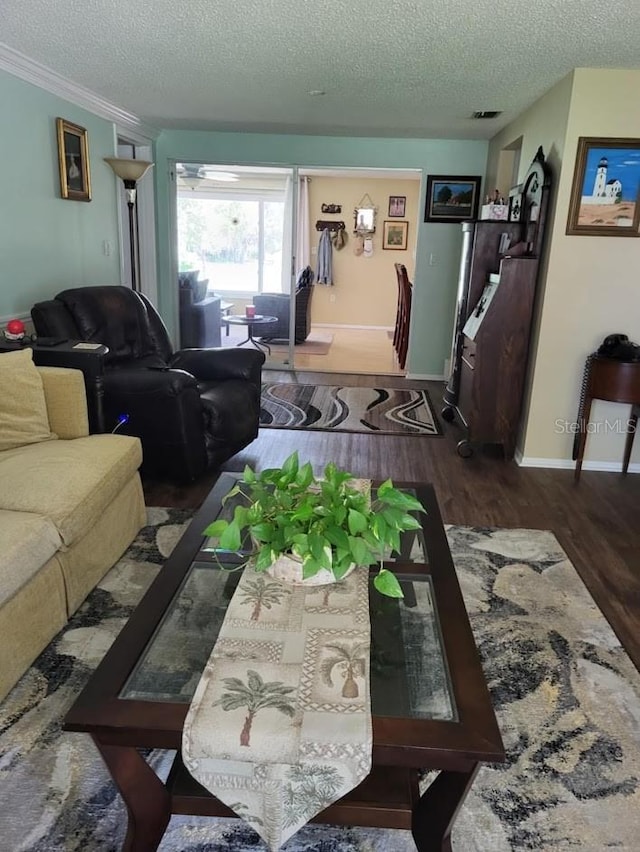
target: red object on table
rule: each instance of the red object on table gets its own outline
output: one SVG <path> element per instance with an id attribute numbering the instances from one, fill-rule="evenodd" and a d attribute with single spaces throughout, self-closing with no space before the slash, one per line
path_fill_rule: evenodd
<path id="1" fill-rule="evenodd" d="M 255 318 L 256 313 L 256 309 L 254 305 L 247 305 L 245 309 L 245 313 L 247 318 Z"/>
<path id="2" fill-rule="evenodd" d="M 25 325 L 20 319 L 12 319 L 7 323 L 5 335 L 8 339 L 21 339 L 25 333 Z"/>

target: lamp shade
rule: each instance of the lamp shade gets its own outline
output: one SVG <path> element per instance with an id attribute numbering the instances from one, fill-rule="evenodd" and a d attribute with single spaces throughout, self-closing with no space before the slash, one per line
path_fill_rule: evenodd
<path id="1" fill-rule="evenodd" d="M 139 181 L 154 164 L 150 162 L 136 159 L 116 158 L 103 158 L 107 162 L 118 177 L 127 181 Z"/>

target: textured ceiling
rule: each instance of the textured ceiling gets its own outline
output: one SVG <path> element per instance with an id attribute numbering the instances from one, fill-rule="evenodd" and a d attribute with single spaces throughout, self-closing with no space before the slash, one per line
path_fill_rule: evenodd
<path id="1" fill-rule="evenodd" d="M 2 0 L 0 7 L 0 41 L 155 126 L 316 134 L 460 138 L 489 138 L 575 67 L 640 68 L 640 0 L 527 0 L 365 0 L 310 2 L 302 0 L 68 0 L 63 4 L 47 0 Z M 474 110 L 504 110 L 498 119 L 476 122 L 469 117 Z M 309 96 L 311 90 L 325 91 L 324 96 Z"/>

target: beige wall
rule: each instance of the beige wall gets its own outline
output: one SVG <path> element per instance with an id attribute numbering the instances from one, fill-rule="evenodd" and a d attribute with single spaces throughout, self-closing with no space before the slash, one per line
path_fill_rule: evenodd
<path id="1" fill-rule="evenodd" d="M 420 186 L 420 180 L 337 177 L 327 177 L 314 175 L 309 186 L 311 259 L 311 264 L 315 271 L 317 264 L 317 247 L 320 234 L 315 228 L 317 219 L 342 220 L 346 223 L 347 243 L 341 251 L 333 250 L 333 272 L 334 286 L 315 286 L 312 303 L 312 322 L 322 324 L 339 324 L 361 326 L 394 327 L 397 299 L 397 287 L 394 262 L 405 263 L 411 279 L 414 272 Z M 407 251 L 382 250 L 383 223 L 388 217 L 389 195 L 406 196 L 406 216 L 401 221 L 409 221 Z M 374 252 L 372 257 L 356 256 L 354 252 L 355 240 L 353 233 L 355 207 L 367 192 L 377 209 L 376 232 L 373 237 Z M 323 214 L 320 207 L 324 204 L 342 204 L 342 214 Z"/>
<path id="2" fill-rule="evenodd" d="M 572 95 L 564 147 L 564 162 L 557 186 L 556 220 L 553 226 L 538 346 L 524 452 L 525 458 L 571 459 L 573 435 L 560 433 L 556 420 L 575 421 L 584 363 L 587 355 L 595 350 L 605 335 L 614 332 L 626 332 L 633 341 L 640 339 L 640 239 L 586 236 L 567 236 L 565 232 L 577 145 L 579 136 L 640 138 L 640 71 L 577 69 L 574 73 Z M 607 422 L 625 421 L 628 415 L 628 406 L 597 402 L 592 410 L 592 420 L 603 433 L 589 436 L 586 459 L 596 462 L 621 463 L 625 435 L 607 430 Z M 640 460 L 640 442 L 636 442 L 632 462 Z"/>
<path id="3" fill-rule="evenodd" d="M 536 103 L 492 139 L 489 148 L 486 187 L 497 186 L 503 194 L 511 188 L 498 182 L 505 179 L 500 168 L 506 158 L 500 154 L 514 144 L 521 146 L 519 164 L 518 181 L 522 181 L 539 147 L 542 146 L 546 161 L 552 172 L 552 188 L 550 193 L 545 236 L 545 246 L 540 263 L 538 287 L 530 348 L 529 370 L 526 382 L 521 434 L 518 443 L 521 450 L 525 442 L 525 430 L 528 439 L 531 435 L 530 422 L 532 385 L 539 356 L 545 356 L 539 349 L 542 321 L 545 305 L 549 264 L 553 249 L 553 238 L 556 208 L 558 197 L 558 183 L 562 170 L 565 140 L 573 87 L 573 71 L 541 97 Z"/>

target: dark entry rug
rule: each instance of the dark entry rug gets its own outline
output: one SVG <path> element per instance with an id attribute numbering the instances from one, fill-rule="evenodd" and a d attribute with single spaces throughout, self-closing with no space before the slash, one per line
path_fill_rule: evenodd
<path id="1" fill-rule="evenodd" d="M 451 527 L 447 533 L 507 751 L 507 764 L 481 769 L 451 832 L 454 852 L 568 852 L 637 851 L 640 808 L 640 677 L 550 531 Z M 61 732 L 63 716 L 143 594 L 189 521 L 190 512 L 149 508 L 147 527 L 0 706 L 0 852 L 115 852 L 121 848 L 126 829 L 126 811 L 88 735 Z M 160 852 L 265 852 L 266 848 L 251 828 L 239 820 L 173 817 L 160 847 Z M 409 831 L 310 825 L 299 832 L 281 848 L 289 852 L 416 852 Z M 167 772 L 173 753 L 153 751 L 148 760 L 163 773 Z"/>
<path id="2" fill-rule="evenodd" d="M 423 390 L 362 387 L 347 387 L 286 383 L 263 384 L 260 419 L 261 427 L 391 434 L 440 436 L 442 432 L 427 391 Z"/>

